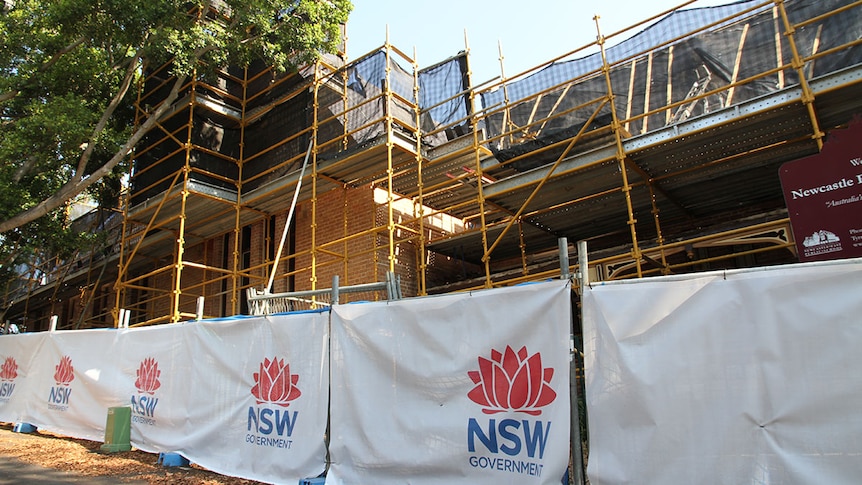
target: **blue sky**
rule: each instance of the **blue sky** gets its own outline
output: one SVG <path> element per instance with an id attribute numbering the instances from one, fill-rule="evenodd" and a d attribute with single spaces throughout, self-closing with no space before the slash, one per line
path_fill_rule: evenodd
<path id="1" fill-rule="evenodd" d="M 425 1 L 409 0 L 353 0 L 354 8 L 348 23 L 347 55 L 352 60 L 384 44 L 388 24 L 390 42 L 410 56 L 415 51 L 419 67 L 429 66 L 456 54 L 465 48 L 465 29 L 469 43 L 474 85 L 500 75 L 498 40 L 502 46 L 505 74 L 509 77 L 594 41 L 596 37 L 595 15 L 599 15 L 602 34 L 607 35 L 684 3 L 684 0 L 567 0 L 499 1 L 448 0 Z M 686 8 L 732 3 L 732 0 L 698 0 Z M 637 32 L 640 28 L 631 32 L 627 37 Z"/>

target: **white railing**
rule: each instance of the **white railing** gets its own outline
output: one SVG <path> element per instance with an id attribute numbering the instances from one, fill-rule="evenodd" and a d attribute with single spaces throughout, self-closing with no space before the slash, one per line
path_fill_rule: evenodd
<path id="1" fill-rule="evenodd" d="M 396 300 L 401 298 L 400 280 L 392 272 L 387 272 L 385 281 L 379 282 L 339 287 L 339 276 L 334 276 L 331 288 L 270 294 L 265 291 L 250 287 L 247 291 L 249 310 L 249 315 L 267 315 L 295 311 L 312 310 L 326 308 L 339 303 L 340 295 L 344 293 L 357 294 L 368 294 L 368 300 Z"/>

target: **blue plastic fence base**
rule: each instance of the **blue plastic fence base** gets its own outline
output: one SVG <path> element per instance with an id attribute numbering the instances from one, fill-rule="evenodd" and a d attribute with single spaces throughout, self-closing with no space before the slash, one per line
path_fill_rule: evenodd
<path id="1" fill-rule="evenodd" d="M 165 467 L 186 467 L 190 465 L 190 463 L 188 459 L 177 453 L 166 453 L 164 452 L 159 454 L 158 462 L 157 463 Z"/>
<path id="2" fill-rule="evenodd" d="M 36 431 L 37 427 L 31 424 L 21 422 L 23 423 L 18 423 L 14 425 L 13 432 L 20 433 L 32 433 Z"/>
<path id="3" fill-rule="evenodd" d="M 324 485 L 325 483 L 325 477 L 317 477 L 315 478 L 308 478 L 300 480 L 299 485 Z"/>

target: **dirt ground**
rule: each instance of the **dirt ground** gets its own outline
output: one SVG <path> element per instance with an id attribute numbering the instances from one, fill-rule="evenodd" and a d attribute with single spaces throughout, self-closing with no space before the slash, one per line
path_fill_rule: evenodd
<path id="1" fill-rule="evenodd" d="M 106 454 L 100 452 L 99 447 L 103 443 L 65 437 L 41 430 L 30 434 L 12 432 L 13 425 L 6 423 L 0 423 L 0 456 L 12 456 L 23 462 L 64 471 L 87 477 L 97 477 L 113 479 L 116 483 L 131 482 L 155 484 L 204 485 L 252 485 L 260 482 L 224 476 L 203 469 L 194 465 L 190 467 L 163 467 L 157 463 L 158 455 L 136 450 Z"/>

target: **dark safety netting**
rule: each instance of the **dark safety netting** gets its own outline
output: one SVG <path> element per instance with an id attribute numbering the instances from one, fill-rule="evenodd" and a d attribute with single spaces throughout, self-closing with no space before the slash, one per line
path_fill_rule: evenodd
<path id="1" fill-rule="evenodd" d="M 326 158 L 344 150 L 353 149 L 374 141 L 385 134 L 386 126 L 384 122 L 388 110 L 397 121 L 396 125 L 401 132 L 415 130 L 416 122 L 413 74 L 388 57 L 385 51 L 381 50 L 356 61 L 327 79 L 318 93 L 318 132 L 317 139 L 320 157 Z M 388 99 L 385 95 L 387 81 L 394 96 Z"/>
<path id="2" fill-rule="evenodd" d="M 356 61 L 326 79 L 318 95 L 319 105 L 318 146 L 323 157 L 332 156 L 342 151 L 376 142 L 385 134 L 385 118 L 389 110 L 395 121 L 394 130 L 413 140 L 420 131 L 424 146 L 434 146 L 446 140 L 444 127 L 464 122 L 469 112 L 468 107 L 469 94 L 464 94 L 469 85 L 465 52 L 435 65 L 418 71 L 415 80 L 413 72 L 402 67 L 391 55 L 387 56 L 385 50 L 380 50 Z M 390 99 L 384 95 L 387 78 L 393 95 Z M 419 110 L 420 130 L 416 127 L 417 105 Z M 414 86 L 418 81 L 418 97 L 414 92 Z"/>
<path id="3" fill-rule="evenodd" d="M 220 76 L 212 84 L 220 84 L 219 89 L 200 86 L 193 92 L 190 87 L 182 91 L 176 109 L 160 123 L 162 130 L 152 130 L 145 134 L 137 150 L 131 173 L 132 206 L 137 204 L 170 188 L 176 174 L 188 163 L 191 180 L 224 189 L 235 190 L 236 185 L 227 179 L 236 179 L 238 175 L 235 159 L 238 155 L 240 136 L 238 117 L 240 111 L 234 106 L 230 91 L 237 87 L 228 79 Z M 162 82 L 156 77 L 151 77 L 146 81 L 153 99 L 157 99 L 172 82 Z M 187 154 L 180 140 L 188 139 L 194 147 L 205 147 L 207 150 L 194 150 Z M 207 109 L 193 109 L 189 107 L 195 102 Z M 190 139 L 185 132 L 190 127 Z"/>
<path id="4" fill-rule="evenodd" d="M 467 131 L 462 129 L 466 124 L 466 118 L 471 114 L 469 89 L 470 81 L 467 72 L 467 53 L 462 51 L 458 55 L 447 60 L 419 71 L 419 103 L 422 110 L 422 122 L 423 140 L 427 145 L 434 146 L 461 133 Z"/>
<path id="5" fill-rule="evenodd" d="M 748 0 L 721 6 L 678 10 L 664 17 L 641 32 L 606 50 L 617 117 L 622 121 L 625 136 L 641 134 L 740 103 L 799 83 L 799 74 L 792 66 L 792 52 L 778 8 L 774 4 Z M 523 78 L 496 86 L 480 95 L 487 114 L 484 120 L 491 148 L 500 161 L 515 159 L 513 166 L 518 169 L 528 169 L 551 161 L 562 153 L 562 147 L 545 151 L 527 162 L 517 157 L 574 136 L 581 129 L 593 135 L 585 137 L 586 148 L 608 136 L 611 117 L 607 94 L 607 82 L 602 72 L 601 54 L 597 52 L 578 59 L 557 62 Z M 806 60 L 803 75 L 812 78 L 862 62 L 862 53 L 857 46 L 841 50 L 822 57 L 816 55 L 862 38 L 862 16 L 858 7 L 840 14 L 824 17 L 796 29 L 793 37 L 801 57 Z M 849 0 L 788 0 L 785 4 L 789 21 L 794 24 L 812 19 L 853 2 Z"/>

